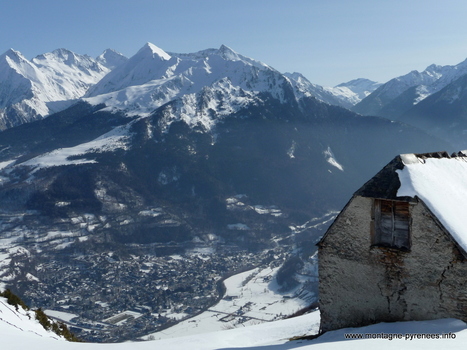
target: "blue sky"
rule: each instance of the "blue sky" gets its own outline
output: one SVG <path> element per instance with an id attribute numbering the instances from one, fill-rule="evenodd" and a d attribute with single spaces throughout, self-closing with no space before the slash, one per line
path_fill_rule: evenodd
<path id="1" fill-rule="evenodd" d="M 0 0 L 0 54 L 13 47 L 28 58 L 59 48 L 66 48 L 78 53 L 95 57 L 107 48 L 112 48 L 129 57 L 137 52 L 146 42 L 150 42 L 169 52 L 192 52 L 225 44 L 241 54 L 261 61 L 283 72 L 301 72 L 313 83 L 330 86 L 356 78 L 363 77 L 382 82 L 416 69 L 421 71 L 431 64 L 456 64 L 467 58 L 467 2 L 463 0 L 389 0 L 162 0 Z"/>

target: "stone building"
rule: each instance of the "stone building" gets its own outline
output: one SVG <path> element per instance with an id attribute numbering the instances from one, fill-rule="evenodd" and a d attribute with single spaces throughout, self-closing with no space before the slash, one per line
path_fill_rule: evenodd
<path id="1" fill-rule="evenodd" d="M 321 332 L 347 327 L 356 327 L 381 322 L 450 318 L 467 319 L 467 151 L 451 155 L 444 152 L 425 154 L 407 154 L 398 156 L 355 193 L 318 244 L 319 250 L 319 263 Z"/>

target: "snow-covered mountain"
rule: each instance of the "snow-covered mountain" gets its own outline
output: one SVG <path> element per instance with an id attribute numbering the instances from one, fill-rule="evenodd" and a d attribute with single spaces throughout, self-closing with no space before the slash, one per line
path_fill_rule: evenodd
<path id="1" fill-rule="evenodd" d="M 86 55 L 80 55 L 65 49 L 60 49 L 38 56 L 29 61 L 19 52 L 11 49 L 0 56 L 0 130 L 46 117 L 52 113 L 65 109 L 85 94 L 89 87 L 95 84 L 111 70 L 107 66 L 112 67 L 124 61 L 123 56 L 108 50 L 96 60 Z"/>
<path id="2" fill-rule="evenodd" d="M 221 46 L 218 50 L 210 49 L 191 54 L 169 54 L 152 44 L 148 43 L 125 63 L 115 69 L 89 90 L 84 100 L 94 105 L 105 103 L 110 110 L 123 110 L 130 115 L 147 115 L 168 102 L 177 99 L 181 103 L 179 116 L 193 126 L 200 123 L 208 129 L 213 122 L 209 115 L 214 111 L 220 115 L 232 114 L 239 109 L 255 102 L 256 95 L 266 92 L 284 102 L 288 99 L 295 99 L 294 95 L 285 96 L 283 86 L 290 83 L 285 77 L 272 68 L 262 63 L 238 54 L 226 46 Z"/>
<path id="3" fill-rule="evenodd" d="M 333 94 L 337 97 L 344 101 L 348 101 L 351 106 L 355 105 L 365 98 L 383 84 L 368 79 L 360 78 L 359 79 L 355 79 L 345 83 L 342 83 L 334 87 L 330 87 L 324 88 Z"/>
<path id="4" fill-rule="evenodd" d="M 101 65 L 94 59 L 86 55 L 79 55 L 68 50 L 64 49 L 58 49 L 52 52 L 40 55 L 32 59 L 32 63 L 47 77 L 48 88 L 50 93 L 49 100 L 53 101 L 64 100 L 72 100 L 84 95 L 89 87 L 97 83 L 109 70 Z"/>
<path id="5" fill-rule="evenodd" d="M 209 97 L 218 94 L 231 96 L 230 108 L 223 113 L 231 113 L 239 107 L 244 107 L 253 100 L 255 95 L 266 92 L 284 101 L 288 98 L 298 100 L 304 97 L 313 97 L 329 104 L 350 108 L 379 85 L 368 80 L 358 80 L 333 88 L 326 88 L 312 83 L 299 73 L 280 73 L 268 65 L 244 56 L 223 45 L 218 49 L 211 49 L 189 54 L 168 53 L 148 42 L 138 53 L 106 76 L 88 91 L 84 99 L 92 104 L 105 103 L 109 108 L 123 110 L 133 114 L 149 113 L 169 101 L 184 95 L 184 99 L 193 99 L 195 95 L 203 89 L 206 106 L 212 109 L 226 108 L 223 106 L 214 106 L 211 102 L 216 103 Z M 293 96 L 278 96 L 284 84 L 292 86 Z M 204 112 L 204 123 L 206 127 L 210 123 Z M 193 118 L 187 111 L 184 118 Z"/>
<path id="6" fill-rule="evenodd" d="M 414 70 L 405 75 L 392 79 L 378 88 L 371 94 L 356 105 L 352 110 L 363 115 L 377 115 L 392 118 L 396 115 L 401 114 L 430 95 L 439 91 L 446 86 L 463 75 L 467 73 L 467 60 L 453 66 L 449 65 L 445 66 L 435 65 L 431 65 L 421 72 Z"/>
<path id="7" fill-rule="evenodd" d="M 467 147 L 467 143 L 465 137 L 467 133 L 467 74 L 464 75 L 450 83 L 440 90 L 432 94 L 415 105 L 400 113 L 394 115 L 393 119 L 415 126 L 426 131 L 431 134 L 449 141 L 458 149 L 463 149 Z"/>

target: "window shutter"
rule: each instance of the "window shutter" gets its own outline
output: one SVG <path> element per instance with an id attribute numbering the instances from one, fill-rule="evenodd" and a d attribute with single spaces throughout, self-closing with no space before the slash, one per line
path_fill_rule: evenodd
<path id="1" fill-rule="evenodd" d="M 374 244 L 377 245 L 402 249 L 410 249 L 410 234 L 409 230 L 410 226 L 410 217 L 409 204 L 405 202 L 385 200 L 375 200 L 374 205 L 374 219 L 375 231 Z"/>

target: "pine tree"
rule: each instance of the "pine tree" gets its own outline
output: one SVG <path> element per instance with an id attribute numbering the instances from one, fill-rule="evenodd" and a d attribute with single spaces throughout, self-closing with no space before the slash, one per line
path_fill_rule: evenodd
<path id="1" fill-rule="evenodd" d="M 7 303 L 15 307 L 18 312 L 18 306 L 20 306 L 25 310 L 29 310 L 29 307 L 16 295 L 9 289 L 7 289 L 3 292 L 0 292 L 0 296 L 5 298 L 7 299 Z"/>

